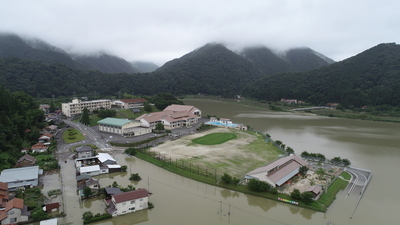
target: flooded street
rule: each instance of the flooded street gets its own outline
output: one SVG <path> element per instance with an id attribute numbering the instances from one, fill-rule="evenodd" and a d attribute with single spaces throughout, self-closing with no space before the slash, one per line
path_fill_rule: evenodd
<path id="1" fill-rule="evenodd" d="M 145 188 L 153 193 L 148 200 L 154 204 L 155 208 L 121 216 L 93 224 L 195 224 L 293 224 L 316 225 L 327 224 L 328 220 L 333 224 L 351 224 L 355 225 L 374 224 L 396 224 L 400 220 L 400 216 L 397 212 L 400 196 L 396 194 L 396 188 L 399 184 L 397 173 L 400 169 L 399 161 L 400 157 L 400 124 L 386 123 L 300 115 L 291 113 L 272 113 L 261 109 L 241 105 L 204 100 L 187 100 L 185 104 L 193 105 L 201 109 L 204 115 L 208 114 L 232 119 L 234 123 L 240 123 L 252 126 L 258 131 L 270 134 L 274 140 L 280 140 L 285 144 L 293 148 L 297 154 L 306 151 L 313 153 L 322 153 L 328 158 L 339 156 L 350 160 L 353 166 L 372 170 L 373 176 L 357 208 L 358 194 L 352 193 L 346 198 L 348 190 L 342 191 L 336 196 L 336 200 L 331 206 L 326 213 L 321 213 L 280 202 L 243 194 L 194 181 L 174 174 L 134 157 L 128 156 L 119 151 L 112 152 L 119 164 L 128 166 L 127 173 L 117 173 L 95 176 L 99 180 L 102 187 L 110 186 L 115 180 L 121 187 L 126 187 L 131 184 L 138 188 Z M 67 163 L 62 164 L 61 176 L 65 185 L 64 193 L 65 203 L 64 207 L 67 217 L 60 219 L 60 224 L 83 224 L 81 217 L 84 211 L 90 211 L 94 214 L 105 212 L 105 203 L 98 198 L 80 202 L 76 192 L 75 169 L 71 157 Z M 130 173 L 139 173 L 142 179 L 138 182 L 133 182 L 129 180 Z"/>

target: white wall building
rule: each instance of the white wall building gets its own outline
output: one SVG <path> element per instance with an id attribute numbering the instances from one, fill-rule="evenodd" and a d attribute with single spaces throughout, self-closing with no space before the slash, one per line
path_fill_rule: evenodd
<path id="1" fill-rule="evenodd" d="M 73 99 L 72 102 L 68 103 L 62 103 L 62 113 L 68 117 L 72 117 L 72 116 L 81 114 L 82 113 L 84 108 L 87 108 L 89 111 L 98 110 L 102 108 L 106 109 L 110 109 L 111 107 L 111 100 L 103 99 L 103 100 L 83 101 L 79 100 L 81 99 Z"/>
<path id="2" fill-rule="evenodd" d="M 130 191 L 112 195 L 110 208 L 107 211 L 113 216 L 123 215 L 124 214 L 134 212 L 140 210 L 147 209 L 148 207 L 148 200 L 149 192 L 145 189 L 137 189 L 139 190 Z"/>

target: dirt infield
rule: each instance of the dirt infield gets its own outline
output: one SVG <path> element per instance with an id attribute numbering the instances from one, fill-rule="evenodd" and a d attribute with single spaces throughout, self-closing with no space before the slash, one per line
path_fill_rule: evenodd
<path id="1" fill-rule="evenodd" d="M 168 158 L 171 157 L 173 160 L 178 159 L 183 159 L 188 162 L 202 166 L 206 166 L 210 168 L 217 169 L 219 173 L 227 173 L 233 176 L 239 177 L 254 169 L 267 164 L 271 161 L 277 158 L 279 154 L 282 154 L 277 148 L 270 143 L 266 142 L 261 135 L 227 128 L 215 128 L 210 130 L 185 136 L 175 140 L 167 142 L 151 149 L 151 151 L 158 152 Z M 236 134 L 238 138 L 226 142 L 218 145 L 204 145 L 194 144 L 191 140 L 212 133 L 216 133 L 218 132 L 231 132 Z"/>

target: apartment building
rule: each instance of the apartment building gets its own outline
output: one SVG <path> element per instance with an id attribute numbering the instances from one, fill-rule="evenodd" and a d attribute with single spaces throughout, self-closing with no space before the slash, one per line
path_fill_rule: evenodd
<path id="1" fill-rule="evenodd" d="M 79 99 L 73 99 L 72 102 L 68 103 L 62 103 L 62 113 L 68 117 L 72 117 L 76 115 L 82 114 L 84 108 L 87 108 L 89 111 L 98 110 L 102 108 L 106 109 L 110 109 L 111 107 L 111 100 L 104 99 L 100 100 L 86 101 L 82 101 Z"/>

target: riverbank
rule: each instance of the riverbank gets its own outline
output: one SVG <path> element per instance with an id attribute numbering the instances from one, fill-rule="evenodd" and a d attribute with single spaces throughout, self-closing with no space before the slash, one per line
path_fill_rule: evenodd
<path id="1" fill-rule="evenodd" d="M 190 179 L 198 181 L 204 183 L 222 188 L 225 188 L 230 190 L 252 195 L 277 201 L 280 199 L 286 199 L 294 202 L 298 202 L 297 206 L 309 209 L 320 212 L 325 212 L 334 201 L 338 192 L 346 188 L 348 184 L 348 181 L 340 178 L 336 179 L 330 186 L 326 192 L 322 194 L 320 198 L 310 204 L 306 204 L 298 200 L 294 199 L 289 195 L 281 193 L 274 194 L 270 192 L 258 192 L 252 191 L 245 185 L 226 184 L 220 181 L 217 177 L 213 176 L 205 176 L 191 169 L 179 167 L 170 162 L 161 160 L 143 152 L 139 151 L 134 156 L 138 158 L 160 167 L 166 170 Z M 292 204 L 287 202 L 283 203 Z M 345 171 L 345 175 L 343 176 L 347 176 Z"/>
<path id="2" fill-rule="evenodd" d="M 320 109 L 316 110 L 294 111 L 289 111 L 295 108 L 312 107 L 312 105 L 300 105 L 290 104 L 278 102 L 267 102 L 257 101 L 245 99 L 228 99 L 215 96 L 186 96 L 181 100 L 200 99 L 210 100 L 233 103 L 243 105 L 261 108 L 268 111 L 275 112 L 279 111 L 282 112 L 290 112 L 296 114 L 309 114 L 328 117 L 334 117 L 341 118 L 362 120 L 382 122 L 387 122 L 400 123 L 400 116 L 390 116 L 391 114 L 396 115 L 400 115 L 400 112 L 394 113 L 383 111 L 380 112 L 374 111 L 371 112 L 369 109 L 352 109 L 354 110 L 346 109 L 341 110 L 330 108 Z"/>

